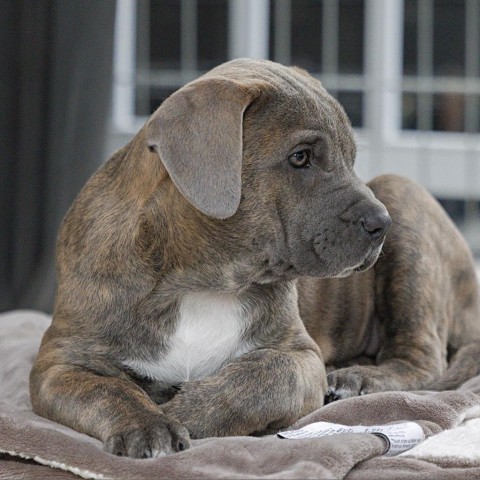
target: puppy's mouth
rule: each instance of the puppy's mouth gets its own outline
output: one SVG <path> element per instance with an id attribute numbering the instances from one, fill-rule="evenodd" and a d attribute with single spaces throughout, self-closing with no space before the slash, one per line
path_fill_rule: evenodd
<path id="1" fill-rule="evenodd" d="M 373 264 L 373 262 L 369 262 L 365 261 L 363 264 L 353 269 L 354 272 L 362 272 L 368 270 Z"/>
<path id="2" fill-rule="evenodd" d="M 381 252 L 383 246 L 383 242 L 379 245 L 370 247 L 367 252 L 359 262 L 342 269 L 328 273 L 319 271 L 320 273 L 306 269 L 296 265 L 296 263 L 286 259 L 287 258 L 269 257 L 264 258 L 258 263 L 262 265 L 261 271 L 256 281 L 261 284 L 295 279 L 301 276 L 316 276 L 334 278 L 340 278 L 347 277 L 356 272 L 364 272 L 373 266 L 377 260 Z M 315 260 L 328 269 L 327 264 L 315 253 Z"/>
<path id="3" fill-rule="evenodd" d="M 379 246 L 374 248 L 368 253 L 366 257 L 362 263 L 356 266 L 351 269 L 352 272 L 363 272 L 367 270 L 373 266 L 376 262 L 382 250 L 383 242 Z"/>

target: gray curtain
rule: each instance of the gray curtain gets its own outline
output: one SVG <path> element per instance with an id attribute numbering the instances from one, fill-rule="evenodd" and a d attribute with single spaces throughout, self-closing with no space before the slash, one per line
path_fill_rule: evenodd
<path id="1" fill-rule="evenodd" d="M 0 311 L 18 308 L 30 308 L 51 311 L 55 286 L 54 263 L 54 246 L 59 225 L 67 209 L 86 180 L 102 161 L 109 120 L 112 78 L 112 54 L 115 0 L 0 0 L 0 142 L 2 153 L 0 160 Z"/>

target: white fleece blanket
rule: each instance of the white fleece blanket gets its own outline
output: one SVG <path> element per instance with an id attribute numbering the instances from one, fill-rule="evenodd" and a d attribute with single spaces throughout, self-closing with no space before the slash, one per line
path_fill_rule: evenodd
<path id="1" fill-rule="evenodd" d="M 290 479 L 298 478 L 368 480 L 375 478 L 410 479 L 480 479 L 480 377 L 475 377 L 454 392 L 390 392 L 373 394 L 332 403 L 299 420 L 295 426 L 299 428 L 314 422 L 330 422 L 349 426 L 389 424 L 396 422 L 415 422 L 421 429 L 427 440 L 397 456 L 384 456 L 386 440 L 370 433 L 349 433 L 322 437 L 290 440 L 275 436 L 212 438 L 196 441 L 188 451 L 156 459 L 138 460 L 116 457 L 104 452 L 99 441 L 37 416 L 32 412 L 28 391 L 28 375 L 43 333 L 50 322 L 50 317 L 38 312 L 17 311 L 0 315 L 0 480 L 37 478 L 62 479 L 84 478 L 173 479 L 249 478 Z"/>

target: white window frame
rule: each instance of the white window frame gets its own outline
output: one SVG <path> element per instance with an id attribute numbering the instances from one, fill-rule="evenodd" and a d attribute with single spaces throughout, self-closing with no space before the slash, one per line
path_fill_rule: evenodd
<path id="1" fill-rule="evenodd" d="M 366 100 L 367 118 L 365 130 L 365 149 L 360 151 L 360 164 L 367 179 L 383 173 L 396 173 L 407 176 L 421 183 L 437 196 L 445 198 L 480 199 L 480 134 L 430 131 L 406 131 L 401 129 L 401 106 L 403 89 L 416 87 L 418 91 L 454 91 L 459 85 L 446 78 L 440 78 L 431 76 L 407 77 L 402 76 L 403 0 L 366 0 L 366 26 L 367 38 L 365 54 L 369 95 Z M 474 79 L 465 79 L 462 91 L 480 94 L 480 78 Z M 422 0 L 422 8 L 432 0 Z M 423 52 L 427 59 L 431 56 L 431 51 Z M 472 10 L 473 1 L 467 0 Z M 466 72 L 473 77 L 476 72 Z"/>
<path id="2" fill-rule="evenodd" d="M 436 195 L 445 198 L 480 199 L 480 134 L 427 131 L 405 131 L 400 128 L 403 89 L 422 88 L 429 92 L 433 89 L 455 89 L 458 85 L 449 84 L 448 78 L 428 77 L 402 77 L 403 0 L 366 0 L 365 25 L 365 64 L 364 75 L 343 75 L 324 73 L 320 77 L 327 89 L 358 90 L 359 84 L 364 94 L 364 128 L 356 129 L 358 145 L 357 173 L 366 180 L 383 173 L 398 173 L 419 181 Z M 136 15 L 137 0 L 117 0 L 114 59 L 114 86 L 111 142 L 107 145 L 110 151 L 126 143 L 144 123 L 147 117 L 135 117 L 135 83 L 138 78 L 135 67 Z M 229 57 L 268 58 L 269 0 L 230 0 L 229 17 Z M 191 53 L 182 58 L 181 80 L 184 84 L 201 73 L 192 68 Z M 289 63 L 289 39 L 287 33 L 276 40 L 277 59 Z M 469 76 L 462 87 L 471 93 L 480 94 L 480 79 L 473 76 L 478 73 L 466 71 Z M 325 61 L 336 73 L 337 46 L 333 43 L 325 51 Z M 335 22 L 325 22 L 324 35 L 332 38 Z M 479 8 L 479 0 L 467 0 L 469 10 Z M 476 36 L 480 27 L 471 21 L 468 27 Z M 168 72 L 161 72 L 167 85 L 173 81 Z M 332 8 L 334 0 L 325 0 L 325 9 Z M 288 22 L 288 17 L 277 16 L 277 22 Z M 480 61 L 468 63 L 478 70 Z M 477 50 L 468 55 L 479 56 Z M 180 0 L 186 3 L 196 0 Z M 191 35 L 193 29 L 185 29 Z M 426 3 L 433 0 L 421 0 Z"/>

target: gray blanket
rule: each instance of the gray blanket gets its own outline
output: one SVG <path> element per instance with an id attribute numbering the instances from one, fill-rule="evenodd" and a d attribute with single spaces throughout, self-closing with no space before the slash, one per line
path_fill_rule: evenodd
<path id="1" fill-rule="evenodd" d="M 411 479 L 480 479 L 480 378 L 472 379 L 455 392 L 393 392 L 376 394 L 340 401 L 324 407 L 297 422 L 298 427 L 317 421 L 324 421 L 350 425 L 377 425 L 407 420 L 417 422 L 422 428 L 427 439 L 412 449 L 393 457 L 384 456 L 385 440 L 370 433 L 350 433 L 319 438 L 295 439 L 281 439 L 276 436 L 215 438 L 194 441 L 190 450 L 162 458 L 142 460 L 115 457 L 103 452 L 101 443 L 97 440 L 37 416 L 32 411 L 28 393 L 28 374 L 43 332 L 50 323 L 50 317 L 37 312 L 19 311 L 0 315 L 0 479 L 48 478 L 52 479 L 83 478 L 167 479 L 202 478 L 340 479 L 365 480 L 374 478 Z"/>

